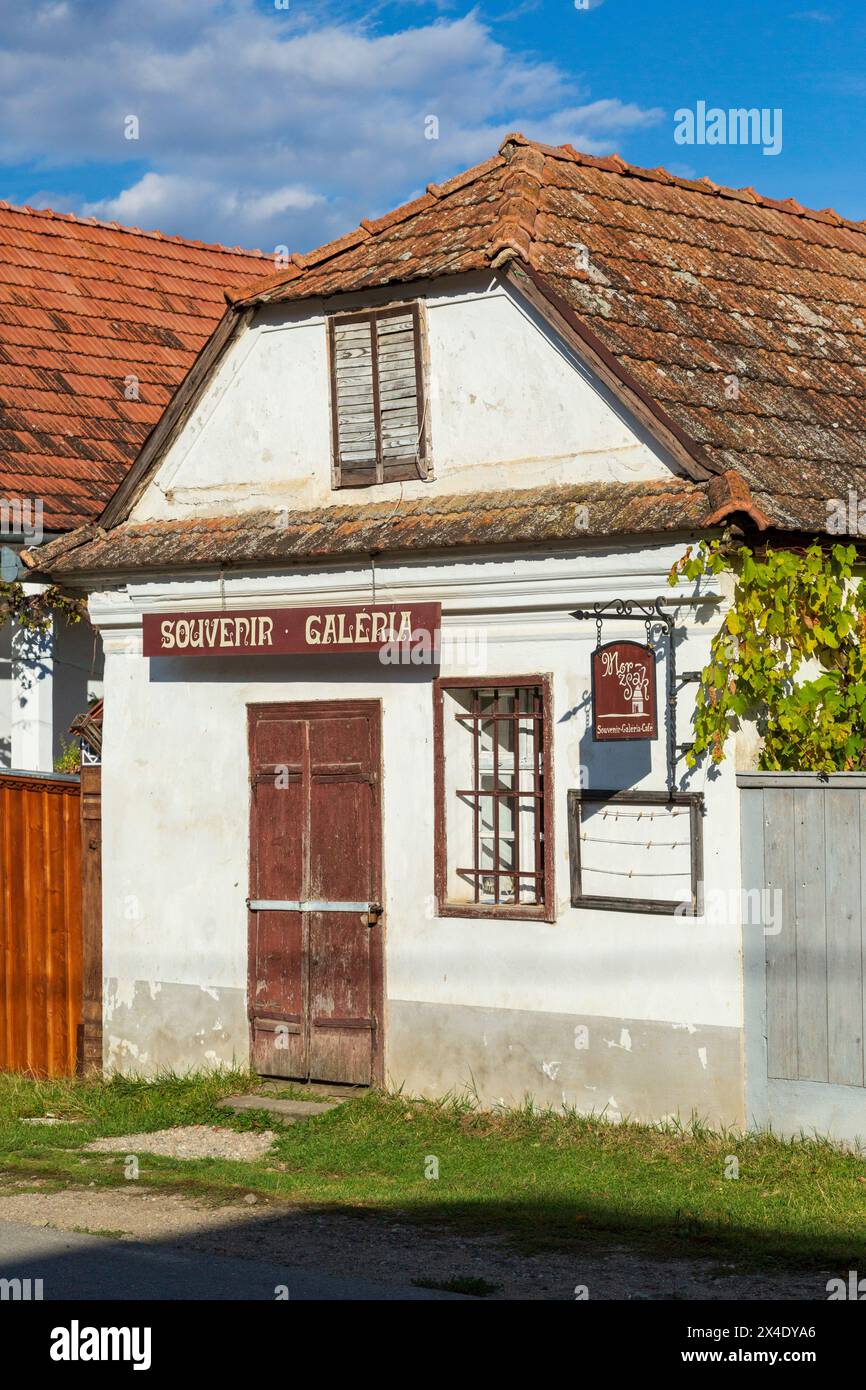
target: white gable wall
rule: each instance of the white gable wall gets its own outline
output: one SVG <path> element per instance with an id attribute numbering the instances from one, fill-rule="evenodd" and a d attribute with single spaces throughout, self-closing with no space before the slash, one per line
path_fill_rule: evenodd
<path id="1" fill-rule="evenodd" d="M 668 477 L 679 469 L 522 299 L 496 279 L 462 277 L 428 287 L 425 295 L 426 387 L 434 477 L 402 484 L 404 498 L 599 480 L 629 481 Z M 395 499 L 401 495 L 397 484 L 333 491 L 331 477 L 331 424 L 326 319 L 319 304 L 263 308 L 226 356 L 191 417 L 133 511 L 134 520 L 272 507 L 308 507 Z M 340 301 L 340 310 L 395 302 L 394 294 L 382 292 Z"/>

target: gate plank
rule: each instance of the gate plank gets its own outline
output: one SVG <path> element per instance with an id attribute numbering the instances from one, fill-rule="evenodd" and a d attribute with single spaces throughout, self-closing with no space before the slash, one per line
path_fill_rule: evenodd
<path id="1" fill-rule="evenodd" d="M 83 1071 L 101 1070 L 103 1061 L 102 998 L 103 991 L 101 829 L 101 767 L 84 765 L 80 775 L 80 816 L 78 825 L 74 823 L 73 804 L 69 803 L 69 834 L 79 838 L 81 859 L 82 969 L 80 992 L 83 1002 L 80 1053 L 80 1064 Z M 70 1002 L 77 997 L 74 971 L 69 973 Z"/>
<path id="2" fill-rule="evenodd" d="M 863 1055 L 863 1004 L 860 869 L 860 792 L 835 786 L 825 794 L 826 891 L 829 1081 L 839 1084 L 862 1086 L 864 1078 Z"/>
<path id="3" fill-rule="evenodd" d="M 768 1123 L 766 961 L 762 919 L 747 918 L 743 913 L 743 945 L 746 1112 L 747 1124 L 763 1129 Z M 759 891 L 766 881 L 764 834 L 764 790 L 761 786 L 742 790 L 740 819 L 742 875 L 742 886 L 747 894 L 753 890 Z"/>
<path id="4" fill-rule="evenodd" d="M 825 913 L 825 848 L 824 803 L 831 792 L 822 788 L 802 788 L 794 791 L 795 863 L 794 903 L 796 918 L 798 1075 L 800 1079 L 827 1082 L 829 1077 L 826 920 Z"/>
<path id="5" fill-rule="evenodd" d="M 88 947 L 93 943 L 85 937 L 84 918 L 84 847 L 82 841 L 82 795 L 83 779 L 79 779 L 78 796 L 69 795 L 62 799 L 64 811 L 64 848 L 63 929 L 65 941 L 66 976 L 66 1019 L 65 1045 L 58 1063 L 68 1075 L 83 1067 L 83 1026 L 85 1006 L 84 979 L 85 959 L 93 969 Z M 98 992 L 94 1006 L 97 1012 L 100 1043 L 98 1065 L 101 1070 L 102 968 L 101 941 L 101 873 L 97 880 L 96 927 L 98 934 Z M 100 776 L 101 769 L 88 770 Z M 98 852 L 101 856 L 101 841 Z"/>
<path id="6" fill-rule="evenodd" d="M 778 934 L 765 936 L 767 999 L 767 1044 L 769 1077 L 779 1079 L 797 1079 L 797 974 L 796 925 L 794 911 L 794 814 L 792 789 L 767 789 L 764 797 L 766 887 L 772 896 L 778 890 L 782 907 L 781 929 Z"/>
<path id="7" fill-rule="evenodd" d="M 0 957 L 3 961 L 0 990 L 3 1018 L 0 1027 L 0 1068 L 40 1075 L 72 1074 L 75 1070 L 81 1010 L 82 933 L 81 928 L 81 855 L 78 828 L 79 782 L 45 775 L 0 774 L 0 876 Z"/>
<path id="8" fill-rule="evenodd" d="M 26 797 L 10 794 L 8 798 L 8 812 L 10 819 L 9 857 L 3 865 L 4 876 L 8 875 L 10 891 L 9 898 L 9 915 L 6 925 L 11 975 L 9 1003 L 11 1018 L 9 1059 L 6 1064 L 9 1068 L 26 1070 L 28 1066 L 28 1028 L 29 980 L 27 967 L 25 902 L 22 891 L 22 877 L 26 875 L 25 834 Z"/>

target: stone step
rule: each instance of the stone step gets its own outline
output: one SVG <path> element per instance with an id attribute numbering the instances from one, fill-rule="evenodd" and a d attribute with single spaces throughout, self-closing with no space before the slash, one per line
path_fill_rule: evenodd
<path id="1" fill-rule="evenodd" d="M 260 1077 L 256 1095 L 278 1094 L 289 1088 L 296 1093 L 325 1098 L 333 1098 L 342 1101 L 368 1093 L 368 1087 L 346 1083 L 311 1082 L 285 1079 Z"/>
<path id="2" fill-rule="evenodd" d="M 344 1102 L 340 1100 L 302 1101 L 265 1095 L 244 1094 L 224 1098 L 218 1102 L 219 1107 L 228 1109 L 238 1112 L 248 1110 L 262 1110 L 279 1117 L 285 1123 L 296 1123 L 330 1111 Z"/>

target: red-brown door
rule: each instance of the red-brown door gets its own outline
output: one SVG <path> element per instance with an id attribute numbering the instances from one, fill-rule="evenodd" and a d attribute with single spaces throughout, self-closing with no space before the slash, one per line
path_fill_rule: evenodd
<path id="1" fill-rule="evenodd" d="M 251 797 L 249 950 L 249 1008 L 254 1068 L 264 1075 L 359 1084 L 381 1081 L 382 968 L 380 706 L 371 700 L 249 706 Z"/>

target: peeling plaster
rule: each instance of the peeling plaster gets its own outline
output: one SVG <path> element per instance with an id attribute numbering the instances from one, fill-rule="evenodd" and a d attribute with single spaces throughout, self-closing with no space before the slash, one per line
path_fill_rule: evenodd
<path id="1" fill-rule="evenodd" d="M 106 1015 L 109 1019 L 116 1010 L 133 1007 L 136 993 L 136 981 L 111 978 L 105 982 L 104 990 L 105 996 Z"/>
<path id="2" fill-rule="evenodd" d="M 161 1069 L 173 1069 L 180 1072 L 202 1067 L 245 1065 L 248 1059 L 248 1027 L 245 990 L 226 987 L 205 987 L 167 982 L 124 981 L 122 987 L 113 979 L 107 994 L 108 1005 L 106 1016 L 113 1025 L 105 1044 L 105 1066 L 108 1071 L 133 1071 L 151 1074 Z"/>

